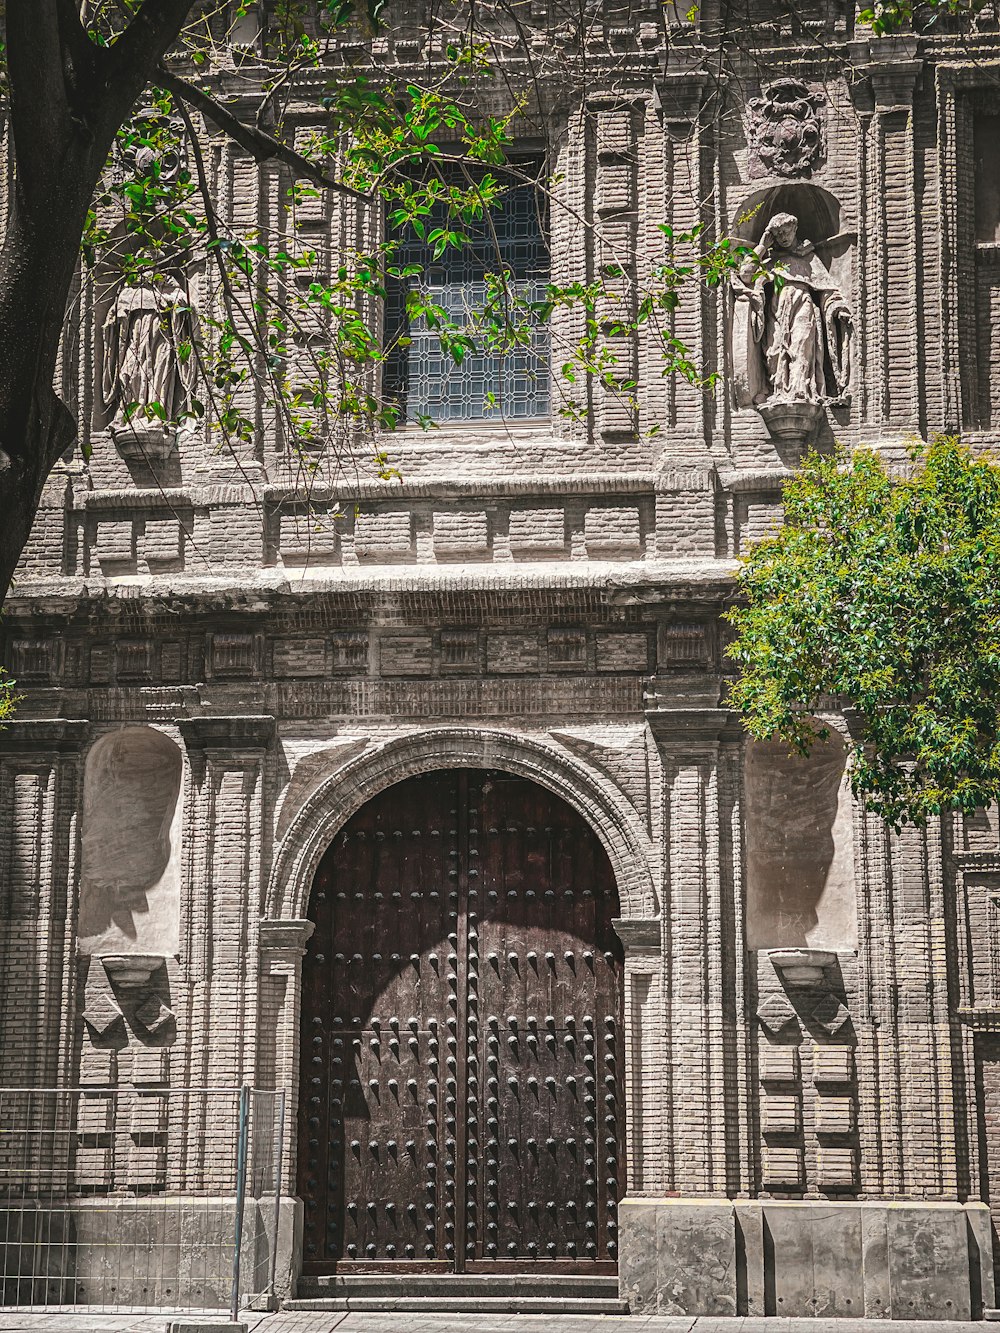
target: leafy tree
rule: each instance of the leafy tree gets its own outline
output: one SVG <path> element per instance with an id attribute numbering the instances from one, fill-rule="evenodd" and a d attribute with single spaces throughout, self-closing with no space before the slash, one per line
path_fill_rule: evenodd
<path id="1" fill-rule="evenodd" d="M 893 475 L 875 452 L 807 457 L 800 473 L 785 484 L 785 526 L 753 547 L 737 574 L 743 601 L 727 614 L 738 635 L 728 652 L 742 670 L 730 696 L 754 738 L 781 738 L 806 755 L 819 733 L 813 715 L 831 695 L 859 709 L 864 733 L 852 746 L 851 776 L 855 793 L 895 827 L 953 809 L 969 812 L 1000 798 L 1000 463 L 974 454 L 954 438 L 941 438 L 917 450 L 908 475 Z"/>

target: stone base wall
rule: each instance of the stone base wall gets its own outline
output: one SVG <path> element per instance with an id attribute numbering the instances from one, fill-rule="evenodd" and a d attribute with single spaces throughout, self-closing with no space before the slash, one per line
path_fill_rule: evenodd
<path id="1" fill-rule="evenodd" d="M 236 1204 L 235 1197 L 159 1196 L 99 1197 L 0 1204 L 0 1305 L 68 1305 L 137 1308 L 228 1309 L 231 1301 Z M 261 1308 L 273 1302 L 272 1267 L 277 1222 L 278 1248 L 274 1287 L 278 1295 L 288 1294 L 296 1201 L 282 1199 L 277 1210 L 273 1199 L 246 1201 L 243 1216 L 240 1274 L 241 1305 Z"/>
<path id="2" fill-rule="evenodd" d="M 983 1204 L 832 1201 L 719 1201 L 679 1198 L 675 1199 L 624 1199 L 620 1208 L 621 1251 L 620 1290 L 634 1314 L 964 1320 L 979 1318 L 995 1299 L 989 1208 Z"/>

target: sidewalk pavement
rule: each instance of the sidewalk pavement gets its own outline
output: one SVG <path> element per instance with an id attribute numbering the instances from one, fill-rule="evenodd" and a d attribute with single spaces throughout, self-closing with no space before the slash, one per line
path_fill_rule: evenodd
<path id="1" fill-rule="evenodd" d="M 245 1312 L 240 1317 L 250 1333 L 362 1333 L 608 1333 L 984 1333 L 989 1326 L 980 1322 L 755 1318 L 672 1317 L 637 1315 L 502 1315 L 375 1313 L 299 1311 L 268 1314 Z M 165 1333 L 171 1321 L 182 1319 L 186 1327 L 202 1321 L 218 1329 L 224 1315 L 110 1314 L 0 1311 L 0 1333 Z"/>

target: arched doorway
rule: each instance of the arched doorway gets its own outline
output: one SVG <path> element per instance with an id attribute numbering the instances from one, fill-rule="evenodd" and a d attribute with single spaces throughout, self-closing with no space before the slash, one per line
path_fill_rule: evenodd
<path id="1" fill-rule="evenodd" d="M 616 1265 L 617 1201 L 624 1160 L 621 1018 L 622 949 L 611 923 L 619 911 L 615 882 L 606 853 L 590 826 L 561 799 L 530 781 L 498 771 L 450 769 L 408 779 L 374 796 L 340 831 L 317 870 L 309 913 L 316 926 L 304 961 L 299 1123 L 299 1192 L 305 1203 L 304 1273 L 397 1270 L 608 1272 Z"/>

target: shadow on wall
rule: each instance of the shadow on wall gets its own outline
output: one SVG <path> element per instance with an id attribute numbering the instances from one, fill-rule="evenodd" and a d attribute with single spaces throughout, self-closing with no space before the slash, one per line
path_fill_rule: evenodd
<path id="1" fill-rule="evenodd" d="M 86 761 L 84 788 L 82 874 L 79 928 L 83 954 L 131 953 L 176 954 L 179 947 L 180 845 L 182 757 L 179 748 L 167 737 L 150 728 L 136 726 L 105 736 L 92 747 Z"/>
<path id="2" fill-rule="evenodd" d="M 755 949 L 814 947 L 848 950 L 857 948 L 857 921 L 853 859 L 853 816 L 844 742 L 833 732 L 827 742 L 817 742 L 808 758 L 792 755 L 780 742 L 750 742 L 744 775 L 747 857 L 748 946 Z"/>

